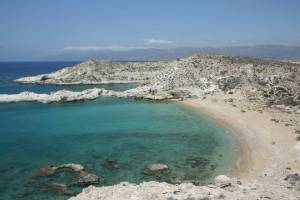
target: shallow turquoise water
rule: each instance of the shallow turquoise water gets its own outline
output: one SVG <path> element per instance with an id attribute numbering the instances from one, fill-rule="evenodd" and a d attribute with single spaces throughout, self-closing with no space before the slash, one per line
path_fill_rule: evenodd
<path id="1" fill-rule="evenodd" d="M 95 185 L 97 186 L 112 185 L 124 181 L 135 183 L 152 180 L 159 181 L 166 181 L 171 174 L 180 174 L 183 178 L 183 182 L 193 180 L 198 181 L 202 184 L 210 182 L 218 174 L 226 174 L 236 168 L 236 164 L 241 154 L 239 141 L 228 128 L 196 110 L 177 103 L 157 102 L 103 97 L 95 100 L 73 103 L 57 103 L 49 104 L 27 103 L 0 104 L 0 199 L 66 199 L 71 197 L 41 186 L 29 184 L 26 179 L 43 166 L 71 163 L 81 164 L 86 168 L 93 168 L 97 174 L 105 178 L 106 182 Z M 40 93 L 48 93 L 59 90 L 65 86 L 51 86 L 21 85 L 6 81 L 25 76 L 30 76 L 55 71 L 63 67 L 71 66 L 79 62 L 30 62 L 26 63 L 0 63 L 0 93 L 14 94 L 25 90 Z M 154 163 L 163 163 L 168 165 L 171 171 L 169 175 L 158 177 L 150 175 L 145 175 L 141 172 L 145 166 Z M 66 182 L 72 175 L 66 172 L 53 177 L 43 177 L 39 180 L 53 182 Z M 191 165 L 188 161 L 190 157 L 202 157 L 210 160 L 210 164 L 205 167 Z M 115 84 L 102 86 L 112 90 L 125 90 L 137 86 L 137 84 Z M 109 170 L 101 164 L 106 159 L 116 159 L 121 169 Z M 79 91 L 96 86 L 66 86 L 67 90 Z M 83 187 L 74 187 L 70 188 L 77 192 L 82 191 Z"/>
<path id="2" fill-rule="evenodd" d="M 67 163 L 75 163 L 94 168 L 98 174 L 105 178 L 106 182 L 98 185 L 110 185 L 125 181 L 136 183 L 152 180 L 161 181 L 166 179 L 143 174 L 142 170 L 147 164 L 162 163 L 169 165 L 172 174 L 181 174 L 184 180 L 197 180 L 203 183 L 208 182 L 219 173 L 228 173 L 236 168 L 236 162 L 240 154 L 238 141 L 230 131 L 224 126 L 193 109 L 177 103 L 138 101 L 130 99 L 101 98 L 96 100 L 77 103 L 57 104 L 38 104 L 32 103 L 0 104 L 0 110 L 1 116 L 0 169 L 6 166 L 12 166 L 10 170 L 0 172 L 0 196 L 4 199 L 11 199 L 16 192 L 26 191 L 25 196 L 35 199 L 67 199 L 66 195 L 54 193 L 26 184 L 26 178 L 42 166 L 51 165 L 59 165 Z M 192 168 L 186 161 L 189 156 L 195 157 L 199 156 L 209 159 L 213 165 L 217 166 L 215 170 L 207 169 Z M 100 164 L 106 159 L 116 159 L 121 169 L 110 171 Z M 79 192 L 83 189 L 78 187 L 71 188 Z"/>

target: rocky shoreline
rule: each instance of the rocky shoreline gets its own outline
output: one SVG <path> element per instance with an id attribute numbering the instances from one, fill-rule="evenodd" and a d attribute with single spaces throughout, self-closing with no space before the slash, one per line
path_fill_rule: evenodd
<path id="1" fill-rule="evenodd" d="M 21 101 L 45 103 L 60 102 L 70 102 L 97 99 L 102 96 L 114 96 L 120 98 L 129 98 L 155 100 L 190 101 L 190 106 L 194 106 L 202 110 L 207 109 L 209 114 L 215 115 L 217 119 L 221 118 L 229 124 L 239 124 L 240 128 L 235 130 L 241 133 L 241 141 L 247 143 L 248 156 L 244 157 L 237 172 L 231 175 L 238 178 L 232 178 L 222 177 L 222 184 L 216 180 L 215 184 L 197 187 L 191 184 L 172 185 L 165 183 L 149 182 L 138 185 L 123 183 L 114 186 L 97 188 L 91 186 L 72 199 L 223 199 L 300 199 L 300 190 L 299 165 L 300 135 L 300 107 L 300 64 L 291 62 L 278 62 L 211 54 L 197 54 L 185 59 L 179 59 L 169 62 L 115 63 L 117 62 L 91 60 L 70 68 L 66 68 L 53 73 L 18 79 L 14 81 L 23 84 L 47 84 L 58 85 L 141 82 L 139 87 L 125 91 L 119 92 L 96 88 L 78 92 L 64 90 L 49 94 L 39 94 L 28 92 L 12 95 L 0 94 L 0 103 L 21 102 Z M 179 183 L 179 177 L 174 177 L 175 183 Z M 154 173 L 145 168 L 145 172 Z"/>
<path id="2" fill-rule="evenodd" d="M 149 200 L 149 199 L 176 200 L 190 199 L 197 200 L 206 200 L 223 199 L 238 200 L 243 199 L 247 200 L 260 199 L 286 199 L 295 200 L 300 198 L 299 187 L 299 175 L 293 171 L 285 170 L 274 176 L 274 178 L 278 184 L 265 184 L 261 183 L 256 180 L 247 180 L 236 178 L 231 179 L 223 175 L 217 176 L 214 183 L 206 186 L 196 186 L 192 184 L 178 184 L 174 185 L 166 183 L 149 182 L 145 182 L 138 185 L 125 182 L 123 182 L 117 185 L 97 188 L 98 187 L 90 186 L 82 191 L 83 192 L 75 197 L 71 197 L 70 200 L 78 200 L 111 199 L 116 199 Z"/>
<path id="3" fill-rule="evenodd" d="M 113 96 L 159 100 L 170 99 L 176 99 L 180 100 L 203 97 L 207 94 L 219 91 L 226 92 L 232 92 L 233 89 L 241 89 L 245 91 L 246 98 L 256 103 L 260 103 L 268 106 L 283 105 L 287 107 L 294 107 L 300 105 L 300 64 L 296 63 L 260 60 L 254 59 L 212 54 L 196 54 L 185 59 L 179 59 L 169 62 L 148 62 L 124 63 L 94 60 L 87 61 L 70 68 L 65 68 L 53 73 L 17 79 L 15 82 L 26 84 L 68 85 L 84 84 L 119 83 L 127 83 L 138 82 L 142 83 L 139 87 L 122 92 L 114 93 L 108 93 Z M 9 96 L 0 95 L 0 102 L 9 102 Z M 18 100 L 17 95 L 13 101 L 26 101 L 26 98 Z M 90 99 L 83 95 L 81 100 Z M 68 95 L 74 95 L 69 92 Z"/>

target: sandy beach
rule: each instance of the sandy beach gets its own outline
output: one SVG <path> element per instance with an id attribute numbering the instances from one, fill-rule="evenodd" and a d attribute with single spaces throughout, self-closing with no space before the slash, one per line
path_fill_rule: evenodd
<path id="1" fill-rule="evenodd" d="M 260 181 L 265 180 L 270 181 L 272 176 L 280 171 L 288 168 L 295 169 L 299 168 L 300 151 L 294 148 L 297 142 L 296 140 L 297 134 L 295 134 L 295 130 L 297 130 L 297 126 L 286 126 L 287 121 L 289 121 L 289 117 L 296 117 L 294 116 L 289 116 L 262 108 L 258 109 L 251 108 L 252 103 L 247 102 L 240 91 L 236 91 L 232 94 L 225 94 L 223 91 L 208 95 L 204 98 L 183 101 L 183 104 L 194 107 L 218 120 L 233 130 L 240 140 L 243 148 L 243 156 L 239 164 L 239 169 L 228 175 L 231 177 L 250 179 L 255 179 Z M 274 120 L 276 117 L 277 123 Z"/>
<path id="2" fill-rule="evenodd" d="M 82 193 L 69 199 L 75 200 L 98 199 L 135 199 L 139 200 L 154 199 L 219 199 L 242 200 L 265 199 L 288 199 L 293 200 L 300 199 L 299 169 L 300 155 L 300 151 L 293 147 L 297 144 L 295 130 L 299 130 L 299 114 L 286 114 L 280 111 L 261 106 L 249 101 L 244 97 L 243 92 L 236 90 L 231 94 L 220 92 L 207 95 L 205 98 L 191 99 L 180 102 L 186 105 L 196 108 L 219 121 L 225 125 L 235 133 L 240 140 L 243 151 L 243 156 L 239 163 L 239 168 L 235 171 L 227 175 L 223 181 L 223 185 L 219 185 L 217 180 L 220 176 L 216 177 L 214 185 L 200 186 L 196 186 L 189 183 L 178 184 L 174 185 L 166 183 L 150 182 L 144 182 L 138 185 L 125 182 L 111 186 L 98 188 L 93 186 L 84 189 Z M 297 123 L 291 124 L 296 121 Z"/>

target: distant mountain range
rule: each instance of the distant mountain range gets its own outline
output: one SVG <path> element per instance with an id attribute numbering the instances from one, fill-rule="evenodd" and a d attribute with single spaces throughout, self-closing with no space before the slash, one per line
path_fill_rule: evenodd
<path id="1" fill-rule="evenodd" d="M 97 51 L 75 52 L 68 52 L 55 55 L 48 53 L 36 51 L 23 52 L 8 48 L 0 47 L 0 61 L 82 61 L 94 59 L 117 61 L 168 61 L 187 57 L 197 53 L 214 53 L 228 55 L 245 57 L 269 60 L 296 60 L 300 61 L 300 47 L 298 46 L 265 45 L 260 45 L 258 46 L 246 46 L 232 47 L 216 48 L 208 47 L 202 48 L 186 47 L 167 49 L 143 49 L 127 51 Z"/>

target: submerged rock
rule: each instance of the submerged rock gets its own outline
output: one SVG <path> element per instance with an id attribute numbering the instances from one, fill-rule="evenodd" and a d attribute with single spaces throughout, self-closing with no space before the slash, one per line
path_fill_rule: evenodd
<path id="1" fill-rule="evenodd" d="M 98 183 L 104 181 L 104 179 L 94 174 L 88 173 L 89 174 L 84 174 L 80 176 L 79 177 L 76 183 L 77 184 L 82 185 L 86 185 Z"/>
<path id="2" fill-rule="evenodd" d="M 187 163 L 191 165 L 192 168 L 198 167 L 201 166 L 199 167 L 204 167 L 208 165 L 209 163 L 210 165 L 210 160 L 205 158 L 199 157 L 188 157 L 186 161 Z"/>
<path id="3" fill-rule="evenodd" d="M 27 183 L 30 184 L 36 185 L 38 187 L 42 187 L 49 191 L 56 193 L 58 192 L 61 193 L 69 195 L 73 195 L 76 193 L 70 189 L 69 188 L 70 186 L 75 185 L 88 185 L 103 182 L 104 180 L 103 178 L 99 176 L 95 173 L 89 172 L 92 171 L 93 170 L 86 171 L 82 165 L 69 163 L 71 164 L 66 164 L 58 166 L 51 166 L 53 165 L 41 167 L 39 170 L 27 178 Z M 67 171 L 73 174 L 72 175 L 70 179 L 64 182 L 57 182 L 53 183 L 46 181 L 41 180 L 42 177 L 54 177 L 60 173 L 62 173 L 66 171 Z"/>
<path id="4" fill-rule="evenodd" d="M 41 174 L 48 175 L 48 176 L 53 175 L 56 173 L 56 169 L 58 169 L 56 167 L 51 165 L 52 166 L 45 166 L 40 168 L 39 171 Z"/>
<path id="5" fill-rule="evenodd" d="M 104 166 L 110 170 L 116 169 L 120 168 L 120 166 L 117 162 L 116 160 L 112 159 L 107 159 L 103 161 L 102 164 Z"/>
<path id="6" fill-rule="evenodd" d="M 53 193 L 53 191 L 56 192 L 61 193 L 69 195 L 75 195 L 76 193 L 68 188 L 68 186 L 64 183 L 49 183 L 45 184 L 49 190 L 50 188 Z"/>
<path id="7" fill-rule="evenodd" d="M 13 198 L 18 198 L 23 199 L 29 196 L 32 192 L 31 192 L 27 190 L 19 190 L 15 192 L 10 196 Z"/>
<path id="8" fill-rule="evenodd" d="M 167 165 L 163 164 L 151 164 L 147 166 L 146 166 L 143 171 L 145 174 L 149 174 L 158 175 L 165 174 L 169 173 L 169 167 Z"/>
<path id="9" fill-rule="evenodd" d="M 11 166 L 5 166 L 1 168 L 0 167 L 0 172 L 6 172 L 11 170 L 14 168 Z"/>
<path id="10" fill-rule="evenodd" d="M 173 174 L 175 175 L 171 175 L 169 178 L 168 182 L 173 183 L 171 184 L 176 184 L 181 183 L 182 177 L 180 174 Z"/>

